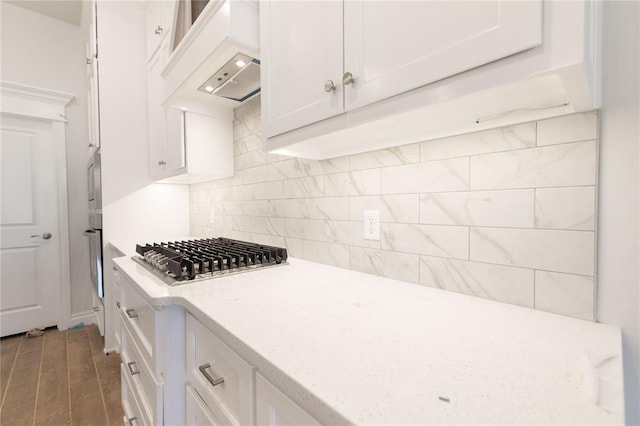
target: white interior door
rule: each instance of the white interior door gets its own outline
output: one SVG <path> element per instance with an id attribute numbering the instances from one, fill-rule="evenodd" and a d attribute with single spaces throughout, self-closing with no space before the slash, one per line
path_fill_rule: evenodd
<path id="1" fill-rule="evenodd" d="M 23 332 L 34 327 L 45 327 L 57 324 L 61 300 L 61 257 L 59 239 L 57 155 L 53 135 L 52 122 L 34 119 L 13 117 L 2 113 L 1 119 L 0 158 L 0 188 L 1 194 L 0 219 L 0 328 L 2 336 Z"/>

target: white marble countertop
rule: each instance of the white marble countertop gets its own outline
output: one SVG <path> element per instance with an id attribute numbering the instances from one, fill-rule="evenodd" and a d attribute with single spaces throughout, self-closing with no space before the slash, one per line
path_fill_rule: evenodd
<path id="1" fill-rule="evenodd" d="M 161 282 L 152 274 L 125 256 L 114 261 L 123 272 L 134 281 L 149 303 L 156 306 L 179 304 L 184 306 L 266 377 L 323 423 L 396 424 L 622 424 L 624 420 L 622 380 L 621 335 L 619 328 L 575 319 L 291 258 L 288 265 L 171 287 Z"/>

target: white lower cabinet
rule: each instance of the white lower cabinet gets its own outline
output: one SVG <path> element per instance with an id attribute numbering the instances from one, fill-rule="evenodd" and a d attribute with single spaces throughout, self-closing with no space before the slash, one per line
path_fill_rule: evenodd
<path id="1" fill-rule="evenodd" d="M 222 426 L 225 424 L 217 419 L 206 405 L 200 396 L 191 386 L 187 385 L 186 388 L 186 419 L 185 424 L 188 426 Z"/>
<path id="2" fill-rule="evenodd" d="M 187 313 L 186 326 L 186 369 L 188 382 L 198 393 L 215 418 L 219 419 L 222 424 L 239 425 L 245 425 L 254 424 L 253 408 L 254 400 L 253 380 L 254 374 L 254 369 L 203 325 L 191 315 Z"/>
<path id="3" fill-rule="evenodd" d="M 151 305 L 137 285 L 125 272 L 116 267 L 114 278 L 117 283 L 113 290 L 115 302 L 113 316 L 119 320 L 118 331 L 122 362 L 122 397 L 125 414 L 125 423 L 134 426 L 143 424 L 154 425 L 184 425 L 185 418 L 185 311 L 181 306 L 171 305 L 158 307 Z M 131 422 L 127 419 L 137 418 Z"/>
<path id="4" fill-rule="evenodd" d="M 149 424 L 148 420 L 144 415 L 136 396 L 133 384 L 126 372 L 126 368 L 124 364 L 121 364 L 121 395 L 124 414 L 123 420 L 125 425 L 134 426 L 147 425 Z"/>
<path id="5" fill-rule="evenodd" d="M 132 280 L 123 273 L 117 273 L 118 286 L 114 288 L 114 299 L 119 303 L 118 312 L 120 322 L 118 331 L 122 357 L 121 376 L 124 423 L 131 426 L 148 425 L 211 425 L 218 426 L 271 425 L 316 425 L 320 424 L 304 410 L 257 372 L 257 368 L 250 364 L 226 344 L 222 339 L 181 306 L 171 305 L 156 307 L 149 304 Z"/>
<path id="6" fill-rule="evenodd" d="M 131 383 L 133 392 L 139 404 L 140 410 L 145 418 L 150 420 L 150 424 L 163 424 L 163 384 L 160 377 L 158 379 L 143 357 L 140 350 L 135 342 L 131 332 L 127 326 L 124 326 L 122 332 L 122 370 L 123 380 L 128 379 Z"/>
<path id="7" fill-rule="evenodd" d="M 305 411 L 290 399 L 261 375 L 257 372 L 256 377 L 256 393 L 257 397 L 256 410 L 256 423 L 260 426 L 264 425 L 273 426 L 294 426 L 321 425 Z"/>
<path id="8" fill-rule="evenodd" d="M 104 336 L 104 309 L 103 302 L 98 297 L 94 291 L 92 294 L 92 304 L 96 323 L 99 329 L 100 335 Z"/>

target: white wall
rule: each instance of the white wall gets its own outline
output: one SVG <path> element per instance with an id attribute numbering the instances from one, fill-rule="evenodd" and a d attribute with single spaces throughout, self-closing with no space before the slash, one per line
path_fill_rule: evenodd
<path id="1" fill-rule="evenodd" d="M 640 3 L 624 1 L 604 1 L 603 66 L 603 92 L 600 137 L 599 249 L 598 315 L 601 322 L 622 326 L 623 338 L 627 425 L 640 425 L 640 272 L 639 268 L 640 252 L 640 213 L 639 204 L 640 182 L 640 110 L 639 106 L 640 90 L 639 78 L 640 68 Z"/>
<path id="2" fill-rule="evenodd" d="M 66 131 L 69 226 L 69 236 L 71 264 L 71 313 L 75 314 L 90 310 L 91 300 L 91 289 L 89 269 L 88 244 L 82 232 L 88 228 L 87 183 L 86 169 L 88 158 L 88 143 L 86 91 L 85 78 L 85 48 L 80 27 L 32 12 L 3 1 L 0 6 L 1 14 L 1 47 L 2 57 L 0 69 L 1 80 L 42 88 L 70 93 L 76 97 L 67 107 L 66 112 L 68 121 Z"/>

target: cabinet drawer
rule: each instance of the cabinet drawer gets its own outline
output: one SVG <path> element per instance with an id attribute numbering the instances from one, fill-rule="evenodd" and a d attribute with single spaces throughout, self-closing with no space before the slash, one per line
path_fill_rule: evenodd
<path id="1" fill-rule="evenodd" d="M 223 426 L 223 423 L 218 420 L 213 414 L 202 400 L 202 399 L 191 386 L 186 386 L 186 426 Z"/>
<path id="2" fill-rule="evenodd" d="M 156 378 L 141 354 L 141 352 L 133 338 L 128 326 L 124 325 L 122 329 L 122 348 L 123 372 L 131 382 L 141 409 L 154 424 L 162 424 L 163 420 L 163 385 Z"/>
<path id="3" fill-rule="evenodd" d="M 121 343 L 121 320 L 118 315 L 119 310 L 122 304 L 121 301 L 121 293 L 119 283 L 118 285 L 114 278 L 112 282 L 112 301 L 110 302 L 112 305 L 110 312 L 114 312 L 116 313 L 112 319 L 114 332 L 114 336 L 116 341 L 117 352 L 121 352 Z"/>
<path id="4" fill-rule="evenodd" d="M 224 424 L 253 424 L 253 368 L 195 319 L 192 315 L 187 315 L 186 323 L 187 339 L 186 359 L 188 380 L 217 418 Z"/>
<path id="5" fill-rule="evenodd" d="M 121 301 L 121 305 L 120 310 L 123 318 L 123 322 L 128 325 L 130 330 L 136 339 L 145 358 L 158 374 L 154 367 L 161 364 L 156 352 L 157 338 L 157 332 L 161 329 L 160 324 L 160 320 L 161 312 L 153 309 L 132 286 L 123 275 L 120 289 Z"/>
<path id="6" fill-rule="evenodd" d="M 257 395 L 256 424 L 259 426 L 263 425 L 274 426 L 296 426 L 321 425 L 305 411 L 258 373 L 256 373 L 256 397 Z"/>
<path id="7" fill-rule="evenodd" d="M 129 374 L 125 365 L 121 364 L 121 395 L 124 414 L 124 424 L 134 426 L 149 425 L 150 423 L 141 409 L 134 390 L 133 383 L 131 382 Z"/>

